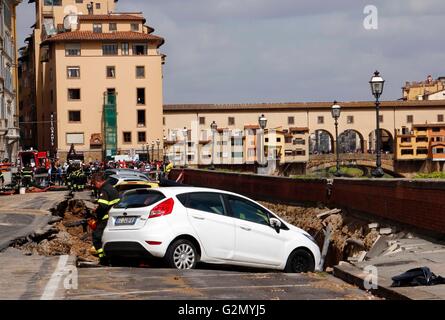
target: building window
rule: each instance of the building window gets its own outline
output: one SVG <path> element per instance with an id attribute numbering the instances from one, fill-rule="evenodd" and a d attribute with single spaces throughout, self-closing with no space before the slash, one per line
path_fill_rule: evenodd
<path id="1" fill-rule="evenodd" d="M 81 47 L 80 43 L 69 43 L 65 45 L 65 52 L 66 56 L 80 56 L 81 54 Z"/>
<path id="2" fill-rule="evenodd" d="M 101 3 L 96 3 L 96 9 L 100 10 L 101 8 Z"/>
<path id="3" fill-rule="evenodd" d="M 354 116 L 347 116 L 347 124 L 353 124 L 354 122 Z"/>
<path id="4" fill-rule="evenodd" d="M 199 117 L 199 124 L 201 125 L 205 125 L 205 117 Z"/>
<path id="5" fill-rule="evenodd" d="M 132 141 L 132 137 L 131 132 L 123 132 L 123 142 L 126 143 L 131 143 Z"/>
<path id="6" fill-rule="evenodd" d="M 83 2 L 83 0 L 76 0 L 77 5 L 78 4 L 82 4 Z"/>
<path id="7" fill-rule="evenodd" d="M 414 121 L 413 115 L 408 115 L 407 118 L 407 123 L 413 123 Z"/>
<path id="8" fill-rule="evenodd" d="M 133 47 L 133 55 L 147 55 L 147 45 L 145 44 L 135 44 Z"/>
<path id="9" fill-rule="evenodd" d="M 146 141 L 146 132 L 138 132 L 138 143 L 145 143 Z"/>
<path id="10" fill-rule="evenodd" d="M 145 78 L 145 66 L 137 66 L 136 69 L 136 78 Z"/>
<path id="11" fill-rule="evenodd" d="M 122 43 L 121 45 L 122 55 L 129 55 L 129 44 L 127 43 Z"/>
<path id="12" fill-rule="evenodd" d="M 412 149 L 402 149 L 401 151 L 401 155 L 414 155 L 414 150 Z"/>
<path id="13" fill-rule="evenodd" d="M 234 126 L 235 124 L 235 117 L 228 117 L 228 125 L 230 126 Z"/>
<path id="14" fill-rule="evenodd" d="M 139 31 L 139 24 L 137 23 L 132 23 L 131 26 L 131 31 L 135 32 Z"/>
<path id="15" fill-rule="evenodd" d="M 114 78 L 116 77 L 116 73 L 115 66 L 107 66 L 106 69 L 106 77 L 109 78 Z"/>
<path id="16" fill-rule="evenodd" d="M 383 115 L 379 115 L 379 122 L 382 123 L 383 123 L 384 119 Z"/>
<path id="17" fill-rule="evenodd" d="M 318 118 L 317 123 L 320 124 L 324 124 L 324 117 L 322 116 L 318 116 Z"/>
<path id="18" fill-rule="evenodd" d="M 98 23 L 94 23 L 93 26 L 93 32 L 96 33 L 102 33 L 102 24 Z"/>
<path id="19" fill-rule="evenodd" d="M 103 55 L 117 55 L 118 53 L 118 45 L 116 44 L 103 44 Z"/>
<path id="20" fill-rule="evenodd" d="M 288 125 L 294 125 L 295 123 L 295 117 L 291 116 L 292 117 L 288 117 Z"/>
<path id="21" fill-rule="evenodd" d="M 68 100 L 80 100 L 81 98 L 81 90 L 79 89 L 68 89 Z"/>
<path id="22" fill-rule="evenodd" d="M 145 105 L 145 88 L 137 88 L 137 104 L 140 105 Z"/>
<path id="23" fill-rule="evenodd" d="M 45 6 L 61 6 L 62 4 L 62 0 L 45 0 L 44 3 Z"/>
<path id="24" fill-rule="evenodd" d="M 80 67 L 76 66 L 77 67 L 67 67 L 67 77 L 71 79 L 76 79 L 80 78 Z"/>
<path id="25" fill-rule="evenodd" d="M 163 118 L 163 125 L 167 124 L 166 123 L 166 120 L 164 116 Z"/>
<path id="26" fill-rule="evenodd" d="M 117 31 L 117 23 L 109 23 L 109 30 L 110 32 Z"/>
<path id="27" fill-rule="evenodd" d="M 146 125 L 146 114 L 145 110 L 137 110 L 137 123 L 138 127 L 145 127 Z"/>
<path id="28" fill-rule="evenodd" d="M 69 111 L 68 114 L 68 118 L 69 122 L 81 122 L 81 111 Z"/>
<path id="29" fill-rule="evenodd" d="M 440 122 L 444 122 L 444 115 L 442 114 L 438 115 L 437 116 L 437 121 Z"/>

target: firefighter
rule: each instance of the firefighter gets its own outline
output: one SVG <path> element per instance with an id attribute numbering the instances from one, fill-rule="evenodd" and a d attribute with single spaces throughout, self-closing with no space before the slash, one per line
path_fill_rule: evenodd
<path id="1" fill-rule="evenodd" d="M 33 169 L 29 166 L 26 166 L 22 171 L 22 183 L 24 187 L 28 188 L 32 185 L 34 172 L 33 173 Z"/>
<path id="2" fill-rule="evenodd" d="M 102 247 L 102 236 L 105 228 L 108 222 L 109 217 L 108 215 L 109 211 L 113 205 L 117 204 L 120 200 L 118 191 L 106 180 L 104 174 L 98 174 L 95 181 L 95 186 L 99 191 L 99 195 L 98 206 L 95 211 L 97 219 L 97 228 L 93 231 L 92 237 L 94 249 L 92 253 L 96 253 L 100 260 L 100 264 L 106 264 L 105 252 Z"/>
<path id="3" fill-rule="evenodd" d="M 3 172 L 0 168 L 0 188 L 3 188 L 4 187 L 4 183 L 5 181 Z"/>
<path id="4" fill-rule="evenodd" d="M 74 165 L 70 163 L 66 171 L 66 183 L 68 187 L 72 192 L 73 190 L 73 180 L 72 180 L 74 176 L 73 177 L 73 173 L 75 170 Z"/>
<path id="5" fill-rule="evenodd" d="M 167 159 L 166 165 L 164 171 L 164 178 L 167 179 L 168 179 L 169 174 L 171 170 L 172 170 L 174 166 L 173 167 L 173 163 L 172 163 L 168 160 Z"/>

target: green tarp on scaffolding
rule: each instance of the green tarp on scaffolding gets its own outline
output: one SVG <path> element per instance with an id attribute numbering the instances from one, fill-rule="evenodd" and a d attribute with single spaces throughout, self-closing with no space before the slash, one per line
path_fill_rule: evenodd
<path id="1" fill-rule="evenodd" d="M 117 151 L 117 123 L 116 100 L 116 95 L 105 95 L 104 112 L 104 132 L 105 138 L 104 136 L 105 146 L 105 159 L 110 160 L 112 156 L 116 155 Z"/>

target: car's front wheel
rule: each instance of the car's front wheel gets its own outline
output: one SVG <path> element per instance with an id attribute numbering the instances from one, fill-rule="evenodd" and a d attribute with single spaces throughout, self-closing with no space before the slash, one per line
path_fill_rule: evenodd
<path id="1" fill-rule="evenodd" d="M 295 250 L 291 253 L 289 257 L 285 268 L 285 272 L 290 273 L 302 273 L 313 272 L 315 269 L 315 262 L 313 257 L 311 253 L 307 250 L 300 248 Z"/>
<path id="2" fill-rule="evenodd" d="M 166 261 L 169 266 L 170 267 L 183 270 L 186 269 L 194 269 L 198 261 L 198 256 L 197 251 L 194 245 L 189 241 L 184 239 L 180 239 L 171 244 L 167 251 L 166 256 Z"/>

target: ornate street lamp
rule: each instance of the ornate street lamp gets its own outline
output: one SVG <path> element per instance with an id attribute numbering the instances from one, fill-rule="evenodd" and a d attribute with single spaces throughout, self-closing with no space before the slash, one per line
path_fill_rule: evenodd
<path id="1" fill-rule="evenodd" d="M 339 150 L 338 131 L 338 118 L 340 117 L 341 111 L 341 106 L 337 104 L 337 100 L 336 102 L 335 100 L 331 108 L 332 117 L 334 118 L 335 122 L 335 132 L 336 142 L 335 146 L 336 152 L 336 171 L 333 176 L 339 177 L 341 176 L 339 158 Z"/>
<path id="2" fill-rule="evenodd" d="M 160 140 L 159 137 L 156 141 L 157 147 L 157 161 L 161 160 L 160 159 Z"/>
<path id="3" fill-rule="evenodd" d="M 210 126 L 210 127 L 212 131 L 212 150 L 211 161 L 211 165 L 210 169 L 213 170 L 215 170 L 214 161 L 214 155 L 215 137 L 215 133 L 218 127 L 218 126 L 215 121 L 213 121 Z"/>
<path id="4" fill-rule="evenodd" d="M 188 158 L 187 152 L 188 136 L 188 131 L 186 127 L 185 126 L 183 130 L 184 138 L 184 168 L 187 168 L 188 166 L 187 162 Z"/>
<path id="5" fill-rule="evenodd" d="M 375 98 L 376 112 L 376 155 L 377 153 L 376 160 L 376 169 L 372 170 L 372 177 L 380 178 L 384 176 L 384 172 L 381 166 L 381 141 L 380 122 L 380 118 L 379 114 L 380 108 L 380 98 L 383 92 L 384 84 L 385 82 L 378 71 L 376 71 L 371 79 L 370 84 L 372 93 Z"/>
<path id="6" fill-rule="evenodd" d="M 267 126 L 267 121 L 268 121 L 264 114 L 263 114 L 259 117 L 258 122 L 260 127 L 262 131 L 261 133 L 260 144 L 260 166 L 264 167 L 265 165 L 263 160 L 264 158 L 264 131 Z"/>

